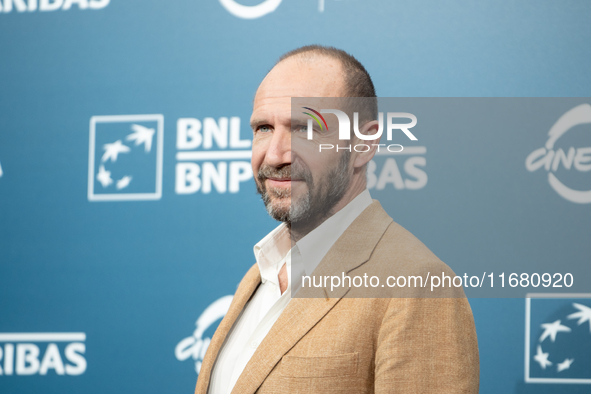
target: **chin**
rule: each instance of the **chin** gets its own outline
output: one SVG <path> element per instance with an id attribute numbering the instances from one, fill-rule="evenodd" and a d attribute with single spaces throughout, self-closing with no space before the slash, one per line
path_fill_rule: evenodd
<path id="1" fill-rule="evenodd" d="M 279 200 L 275 199 L 271 201 L 271 205 L 273 209 L 274 210 L 278 212 L 285 212 L 283 211 L 289 212 L 289 211 L 291 207 L 291 199 L 289 198 L 284 198 Z"/>

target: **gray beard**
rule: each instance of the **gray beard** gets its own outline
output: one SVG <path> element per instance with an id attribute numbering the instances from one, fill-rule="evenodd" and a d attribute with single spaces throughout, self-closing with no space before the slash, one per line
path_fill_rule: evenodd
<path id="1" fill-rule="evenodd" d="M 324 178 L 320 180 L 318 185 L 314 184 L 310 171 L 295 164 L 293 165 L 294 173 L 294 178 L 304 180 L 307 186 L 308 191 L 296 201 L 292 200 L 289 208 L 282 207 L 274 205 L 271 195 L 277 199 L 283 199 L 291 196 L 291 190 L 279 189 L 267 189 L 264 182 L 267 177 L 282 177 L 291 176 L 292 165 L 288 165 L 278 169 L 266 166 L 261 168 L 257 175 L 258 182 L 256 182 L 257 191 L 261 196 L 269 215 L 276 220 L 286 223 L 290 227 L 294 225 L 304 225 L 310 222 L 321 221 L 328 217 L 331 210 L 343 197 L 349 187 L 348 165 L 350 157 L 350 152 L 346 151 L 340 157 L 338 165 L 329 172 Z"/>

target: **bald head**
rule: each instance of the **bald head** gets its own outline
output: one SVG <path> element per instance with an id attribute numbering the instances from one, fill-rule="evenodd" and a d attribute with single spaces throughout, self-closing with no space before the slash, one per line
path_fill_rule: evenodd
<path id="1" fill-rule="evenodd" d="M 361 120 L 372 120 L 377 118 L 377 101 L 374 85 L 368 72 L 356 58 L 342 50 L 336 48 L 317 45 L 310 45 L 295 49 L 283 55 L 267 75 L 259 87 L 255 100 L 262 97 L 258 93 L 270 93 L 268 87 L 272 87 L 274 97 L 362 97 L 368 99 L 355 101 L 355 110 L 359 112 Z"/>
<path id="2" fill-rule="evenodd" d="M 276 65 L 288 59 L 297 58 L 305 62 L 314 63 L 319 61 L 323 61 L 327 58 L 335 60 L 339 62 L 341 66 L 342 77 L 346 88 L 341 97 L 377 97 L 373 83 L 369 74 L 363 65 L 353 56 L 342 50 L 332 47 L 317 45 L 308 45 L 293 50 L 281 56 Z"/>
<path id="3" fill-rule="evenodd" d="M 346 96 L 347 88 L 342 64 L 337 60 L 321 55 L 314 56 L 294 56 L 279 62 L 271 69 L 260 85 L 255 96 L 255 100 L 265 97 L 341 97 Z"/>

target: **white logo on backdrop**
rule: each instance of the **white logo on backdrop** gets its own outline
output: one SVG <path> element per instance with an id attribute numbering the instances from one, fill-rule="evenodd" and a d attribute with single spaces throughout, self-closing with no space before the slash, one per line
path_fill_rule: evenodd
<path id="1" fill-rule="evenodd" d="M 199 317 L 196 322 L 196 328 L 192 335 L 180 341 L 175 348 L 175 355 L 178 361 L 184 361 L 190 358 L 194 359 L 196 372 L 199 373 L 204 356 L 211 341 L 211 337 L 204 337 L 205 331 L 214 323 L 224 317 L 230 306 L 233 296 L 227 295 L 217 300 L 207 307 Z"/>
<path id="2" fill-rule="evenodd" d="M 238 193 L 243 182 L 247 182 L 253 177 L 252 168 L 250 162 L 252 141 L 248 139 L 241 139 L 240 130 L 240 117 L 221 117 L 217 120 L 211 117 L 206 117 L 202 120 L 195 118 L 178 118 L 177 123 L 177 162 L 175 170 L 175 193 L 180 194 L 193 194 L 199 191 L 205 195 L 214 191 L 221 194 L 228 193 Z"/>
<path id="3" fill-rule="evenodd" d="M 162 192 L 163 139 L 163 115 L 136 115 L 94 116 L 90 120 L 88 191 L 88 201 L 120 201 L 157 200 L 161 198 Z"/>
<path id="4" fill-rule="evenodd" d="M 16 10 L 18 12 L 30 12 L 41 11 L 43 12 L 60 10 L 69 10 L 74 6 L 81 10 L 90 9 L 98 10 L 104 8 L 109 5 L 110 0 L 4 0 L 3 2 L 0 0 L 0 11 L 6 13 Z"/>
<path id="5" fill-rule="evenodd" d="M 543 294 L 528 294 L 526 300 L 526 312 L 525 381 L 529 383 L 544 383 L 591 384 L 591 372 L 589 365 L 591 358 L 587 350 L 591 344 L 591 294 L 563 294 L 550 296 Z"/>
<path id="6" fill-rule="evenodd" d="M 245 19 L 254 19 L 259 18 L 272 12 L 281 4 L 282 0 L 265 0 L 258 5 L 248 6 L 240 4 L 234 0 L 219 0 L 222 5 L 228 11 L 233 15 L 240 18 Z"/>
<path id="7" fill-rule="evenodd" d="M 152 115 L 132 115 L 92 116 L 90 123 L 88 189 L 88 201 L 125 201 L 158 200 L 162 198 L 163 156 L 163 137 L 164 117 L 160 114 Z M 217 118 L 206 117 L 201 120 L 196 118 L 178 118 L 176 124 L 177 128 L 176 142 L 177 146 L 174 188 L 176 194 L 187 195 L 199 192 L 206 194 L 213 192 L 234 194 L 239 192 L 242 184 L 251 180 L 253 176 L 250 162 L 252 141 L 248 139 L 241 139 L 240 131 L 241 123 L 239 116 Z"/>
<path id="8" fill-rule="evenodd" d="M 234 16 L 244 19 L 255 19 L 266 15 L 276 10 L 279 5 L 281 4 L 282 0 L 265 0 L 257 5 L 248 6 L 240 4 L 235 0 L 219 0 L 223 7 Z M 325 6 L 325 0 L 318 0 L 318 12 L 324 12 Z"/>
<path id="9" fill-rule="evenodd" d="M 8 376 L 15 375 L 46 375 L 55 373 L 57 375 L 81 375 L 87 370 L 87 362 L 84 356 L 86 349 L 85 343 L 86 333 L 0 333 L 0 375 Z"/>
<path id="10" fill-rule="evenodd" d="M 398 152 L 393 152 L 383 149 L 377 152 L 373 160 L 368 163 L 367 172 L 367 185 L 368 189 L 384 190 L 390 188 L 397 190 L 417 190 L 422 189 L 427 185 L 428 177 L 425 171 L 426 163 L 426 154 L 427 150 L 425 146 L 405 146 L 404 149 Z M 385 156 L 385 160 L 381 159 Z"/>
<path id="11" fill-rule="evenodd" d="M 543 167 L 548 173 L 548 181 L 550 185 L 560 196 L 569 201 L 582 204 L 591 203 L 591 190 L 585 191 L 576 190 L 567 186 L 559 180 L 555 174 L 561 164 L 569 172 L 573 166 L 576 171 L 583 172 L 591 171 L 591 147 L 570 147 L 567 153 L 561 148 L 554 150 L 554 146 L 557 140 L 567 132 L 576 126 L 591 123 L 591 105 L 587 104 L 582 104 L 570 110 L 560 117 L 557 122 L 553 125 L 548 134 L 549 138 L 546 143 L 545 146 L 534 151 L 527 157 L 525 165 L 528 171 L 533 172 Z"/>

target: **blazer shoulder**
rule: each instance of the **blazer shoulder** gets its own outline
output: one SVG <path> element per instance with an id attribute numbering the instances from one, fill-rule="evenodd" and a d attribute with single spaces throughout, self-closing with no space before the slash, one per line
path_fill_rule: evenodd
<path id="1" fill-rule="evenodd" d="M 451 268 L 437 257 L 424 243 L 398 223 L 391 221 L 375 246 L 367 262 L 355 269 L 355 273 L 365 273 L 376 276 L 380 279 L 379 284 L 386 284 L 375 289 L 365 289 L 363 294 L 352 293 L 362 296 L 370 290 L 369 294 L 387 297 L 416 297 L 439 298 L 443 297 L 460 298 L 465 298 L 463 289 L 452 285 L 448 286 L 432 287 L 433 276 L 442 277 L 449 277 L 452 281 L 455 274 Z M 394 281 L 403 276 L 405 280 Z"/>
<path id="2" fill-rule="evenodd" d="M 442 270 L 447 273 L 453 273 L 450 267 L 438 258 L 428 247 L 409 231 L 393 220 L 376 246 L 372 258 L 394 262 L 401 267 L 410 266 L 415 270 L 424 270 L 435 269 Z"/>

